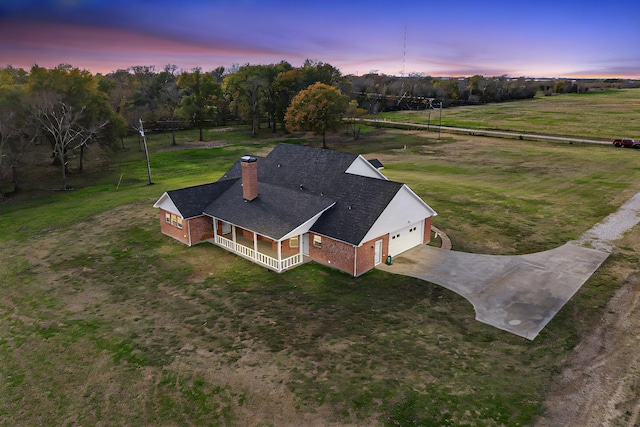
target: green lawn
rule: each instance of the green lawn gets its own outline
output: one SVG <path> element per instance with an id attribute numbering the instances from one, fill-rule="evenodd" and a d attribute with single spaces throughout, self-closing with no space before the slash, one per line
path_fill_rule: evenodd
<path id="1" fill-rule="evenodd" d="M 628 137 L 640 139 L 640 89 L 628 89 L 624 90 L 591 92 L 580 94 L 569 94 L 549 96 L 539 96 L 530 100 L 491 104 L 487 105 L 447 108 L 442 110 L 442 125 L 485 129 L 508 130 L 519 132 L 534 133 L 606 140 L 611 140 L 615 138 Z M 436 131 L 440 118 L 440 110 L 433 110 L 429 121 L 429 111 L 397 112 L 388 112 L 375 116 L 391 120 L 424 123 L 430 122 Z"/>
<path id="2" fill-rule="evenodd" d="M 146 185 L 146 164 L 133 139 L 117 162 L 108 164 L 109 175 L 95 185 L 78 185 L 76 190 L 1 205 L 0 229 L 0 425 L 298 425 L 323 423 L 340 425 L 439 426 L 443 425 L 510 426 L 530 424 L 539 412 L 547 388 L 580 338 L 594 327 L 612 293 L 637 266 L 639 232 L 635 230 L 532 343 L 476 321 L 472 306 L 464 299 L 436 285 L 375 271 L 356 278 L 310 263 L 279 276 L 209 244 L 187 248 L 161 234 L 153 202 L 168 189 L 215 180 L 243 153 L 265 154 L 277 141 L 303 143 L 305 135 L 274 136 L 264 131 L 254 140 L 241 129 L 207 133 L 208 141 L 229 144 L 221 147 L 184 149 L 195 133 L 180 133 L 180 150 L 170 150 L 170 135 L 149 135 L 154 185 Z M 338 134 L 328 143 L 334 148 L 381 159 L 389 178 L 406 182 L 440 214 L 433 221 L 452 238 L 455 249 L 488 253 L 518 254 L 552 248 L 578 236 L 640 190 L 640 150 L 456 136 L 437 140 L 432 134 L 368 128 L 359 142 Z"/>

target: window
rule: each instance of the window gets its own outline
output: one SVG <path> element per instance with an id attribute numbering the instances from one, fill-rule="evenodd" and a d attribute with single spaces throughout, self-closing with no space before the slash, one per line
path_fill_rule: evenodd
<path id="1" fill-rule="evenodd" d="M 289 239 L 289 245 L 291 248 L 295 248 L 299 247 L 299 238 L 298 236 L 294 236 Z"/>
<path id="2" fill-rule="evenodd" d="M 314 234 L 313 245 L 314 247 L 321 248 L 322 246 L 322 240 L 321 236 L 315 235 Z"/>
<path id="3" fill-rule="evenodd" d="M 183 218 L 180 216 L 173 214 L 172 214 L 165 212 L 165 222 L 174 226 L 181 229 L 183 228 Z"/>

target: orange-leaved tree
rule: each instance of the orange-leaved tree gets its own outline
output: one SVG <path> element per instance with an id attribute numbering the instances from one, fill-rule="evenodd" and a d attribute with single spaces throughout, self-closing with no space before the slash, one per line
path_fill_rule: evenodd
<path id="1" fill-rule="evenodd" d="M 347 97 L 342 95 L 339 90 L 332 86 L 318 82 L 299 92 L 293 99 L 287 110 L 285 117 L 285 121 L 286 125 L 289 130 L 305 130 L 312 131 L 317 135 L 322 135 L 323 148 L 327 148 L 325 135 L 328 130 L 334 130 L 340 124 L 345 113 L 348 104 Z"/>

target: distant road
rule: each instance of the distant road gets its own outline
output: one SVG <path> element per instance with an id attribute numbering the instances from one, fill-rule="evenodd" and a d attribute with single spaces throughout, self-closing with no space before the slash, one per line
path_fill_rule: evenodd
<path id="1" fill-rule="evenodd" d="M 476 129 L 457 127 L 430 125 L 418 123 L 372 119 L 360 119 L 361 121 L 391 127 L 418 129 L 427 129 L 436 133 L 439 130 L 446 133 L 458 133 L 482 136 L 493 136 L 506 138 L 534 140 L 563 142 L 574 143 L 583 143 L 609 145 L 612 141 L 607 141 L 555 136 L 539 134 L 523 133 L 508 131 L 501 131 L 481 129 Z"/>

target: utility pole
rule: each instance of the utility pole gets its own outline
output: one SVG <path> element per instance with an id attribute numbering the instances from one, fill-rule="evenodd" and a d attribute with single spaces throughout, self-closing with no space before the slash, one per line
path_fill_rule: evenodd
<path id="1" fill-rule="evenodd" d="M 428 124 L 427 129 L 429 132 L 430 128 L 430 120 L 431 110 L 434 109 L 433 104 L 433 100 L 434 102 L 435 98 L 427 98 L 428 104 L 427 108 L 428 112 Z"/>
<path id="2" fill-rule="evenodd" d="M 147 169 L 148 175 L 149 185 L 153 185 L 151 174 L 150 164 L 148 151 L 145 133 L 144 132 L 143 123 L 141 119 L 139 119 L 139 133 L 143 140 L 144 147 L 146 159 Z"/>
<path id="3" fill-rule="evenodd" d="M 441 134 L 441 130 L 442 112 L 442 100 L 440 103 L 440 117 L 439 122 L 438 135 L 438 139 L 440 139 Z"/>

